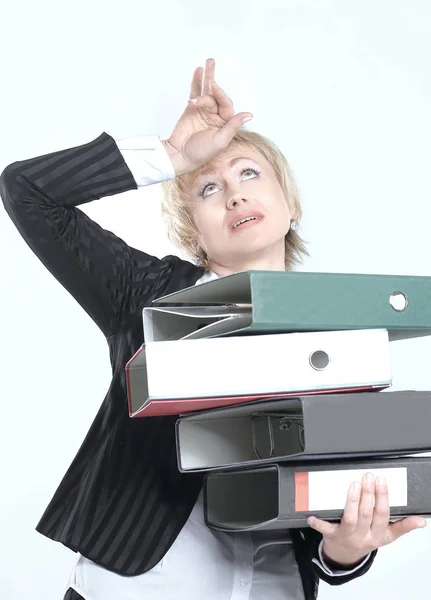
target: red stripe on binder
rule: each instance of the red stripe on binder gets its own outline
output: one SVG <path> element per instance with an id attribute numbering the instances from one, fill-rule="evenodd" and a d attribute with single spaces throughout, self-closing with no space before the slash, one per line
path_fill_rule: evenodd
<path id="1" fill-rule="evenodd" d="M 295 472 L 295 511 L 309 511 L 309 472 Z"/>

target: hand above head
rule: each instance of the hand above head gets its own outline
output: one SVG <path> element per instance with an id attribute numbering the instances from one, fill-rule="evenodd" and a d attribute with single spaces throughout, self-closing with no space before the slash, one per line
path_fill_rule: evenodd
<path id="1" fill-rule="evenodd" d="M 176 124 L 168 140 L 164 140 L 163 143 L 172 161 L 176 174 L 180 175 L 194 170 L 219 155 L 229 144 L 244 122 L 253 116 L 249 113 L 241 113 L 235 114 L 232 101 L 214 80 L 215 68 L 215 63 L 213 59 L 207 59 L 205 69 L 199 67 L 195 70 L 190 91 L 190 98 L 185 110 Z"/>
<path id="2" fill-rule="evenodd" d="M 379 478 L 375 481 L 371 473 L 368 479 L 364 476 L 361 484 L 357 481 L 357 488 L 353 483 L 349 490 L 345 509 L 340 523 L 332 523 L 312 517 L 308 520 L 309 525 L 318 531 L 323 535 L 323 555 L 331 561 L 341 564 L 347 568 L 361 561 L 371 552 L 394 541 L 412 530 L 425 527 L 427 522 L 421 517 L 415 516 L 407 517 L 391 523 L 387 484 L 383 479 Z"/>

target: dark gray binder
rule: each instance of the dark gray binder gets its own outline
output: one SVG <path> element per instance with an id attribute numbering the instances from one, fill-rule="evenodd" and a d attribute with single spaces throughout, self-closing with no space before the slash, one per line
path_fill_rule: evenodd
<path id="1" fill-rule="evenodd" d="M 333 459 L 409 454 L 431 451 L 431 392 L 407 391 L 326 394 L 311 396 L 296 396 L 282 400 L 266 401 L 208 411 L 184 416 L 177 421 L 176 428 L 178 465 L 181 472 L 260 467 L 267 464 L 303 460 L 321 460 L 329 456 Z"/>
<path id="2" fill-rule="evenodd" d="M 337 462 L 331 461 L 315 463 L 288 465 L 274 465 L 259 469 L 230 472 L 212 472 L 206 475 L 204 485 L 205 520 L 209 527 L 224 531 L 264 530 L 307 527 L 307 518 L 312 515 L 330 521 L 340 521 L 343 510 L 339 506 L 335 509 L 309 510 L 307 493 L 307 479 L 320 470 L 323 482 L 326 474 L 335 471 L 370 471 L 378 474 L 378 469 L 388 469 L 387 474 L 393 473 L 400 481 L 399 485 L 406 488 L 397 490 L 395 501 L 396 506 L 391 506 L 391 518 L 399 518 L 411 515 L 431 516 L 431 456 L 424 456 Z M 360 477 L 349 473 L 345 485 L 346 497 L 349 483 Z M 391 487 L 388 481 L 389 499 L 391 504 Z"/>

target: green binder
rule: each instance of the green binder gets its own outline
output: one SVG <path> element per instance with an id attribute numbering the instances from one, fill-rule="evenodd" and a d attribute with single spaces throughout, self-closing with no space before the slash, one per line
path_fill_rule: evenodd
<path id="1" fill-rule="evenodd" d="M 431 277 L 417 276 L 269 271 L 251 270 L 229 275 L 200 285 L 187 288 L 156 300 L 149 310 L 174 315 L 177 307 L 181 307 L 178 319 L 200 322 L 197 328 L 189 324 L 189 337 L 210 337 L 215 335 L 334 330 L 359 329 L 387 329 L 391 340 L 431 334 Z M 170 340 L 176 338 L 171 330 Z M 215 315 L 212 321 L 210 315 L 212 311 Z"/>

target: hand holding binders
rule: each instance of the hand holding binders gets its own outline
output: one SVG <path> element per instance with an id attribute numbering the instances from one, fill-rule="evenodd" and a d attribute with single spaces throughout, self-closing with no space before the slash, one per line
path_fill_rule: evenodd
<path id="1" fill-rule="evenodd" d="M 326 461 L 310 464 L 279 464 L 257 469 L 209 473 L 204 480 L 205 521 L 209 527 L 224 531 L 238 531 L 265 530 L 307 527 L 307 518 L 312 515 L 324 520 L 340 521 L 347 498 L 347 490 L 353 481 L 361 479 L 364 473 L 371 472 L 375 477 L 382 475 L 387 479 L 391 518 L 400 518 L 413 515 L 431 517 L 430 483 L 431 479 L 431 456 L 391 459 L 351 460 L 342 462 Z"/>

